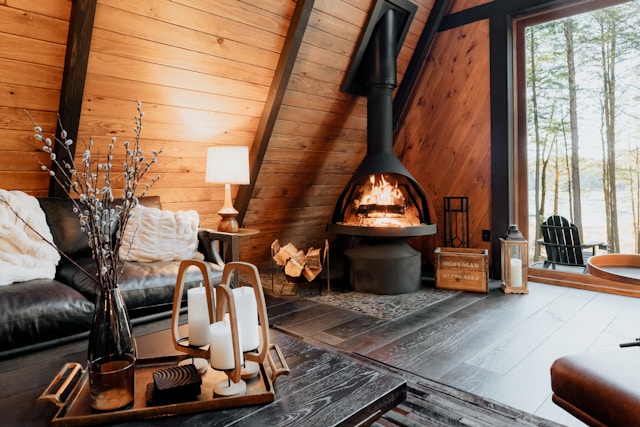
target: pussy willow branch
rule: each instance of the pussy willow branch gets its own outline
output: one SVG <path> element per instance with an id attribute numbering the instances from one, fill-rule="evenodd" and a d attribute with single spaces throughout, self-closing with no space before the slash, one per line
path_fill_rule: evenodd
<path id="1" fill-rule="evenodd" d="M 53 140 L 44 137 L 42 129 L 25 109 L 25 112 L 34 125 L 35 139 L 44 143 L 43 151 L 49 154 L 51 161 L 58 167 L 55 172 L 36 157 L 42 169 L 48 172 L 66 193 L 73 203 L 74 211 L 78 216 L 83 230 L 88 238 L 98 270 L 99 283 L 116 283 L 124 268 L 124 262 L 119 266 L 119 249 L 122 243 L 123 233 L 126 227 L 133 208 L 138 204 L 138 200 L 146 195 L 149 189 L 160 177 L 150 179 L 144 190 L 136 194 L 143 178 L 153 164 L 157 163 L 157 157 L 164 150 L 152 151 L 153 155 L 151 160 L 146 160 L 140 147 L 140 138 L 143 116 L 142 103 L 138 101 L 138 115 L 135 119 L 135 139 L 132 149 L 128 141 L 123 142 L 126 151 L 123 167 L 125 185 L 123 191 L 121 206 L 111 207 L 114 200 L 111 184 L 111 175 L 115 135 L 111 140 L 105 162 L 101 164 L 99 152 L 95 157 L 91 152 L 94 142 L 92 137 L 85 143 L 81 157 L 72 155 L 70 148 L 74 141 L 68 138 L 59 116 L 58 121 L 61 128 L 60 136 L 54 135 Z M 62 146 L 68 160 L 58 160 L 53 150 L 54 143 Z M 115 220 L 119 222 L 114 236 L 110 231 Z M 74 200 L 73 194 L 80 197 Z M 84 169 L 78 171 L 78 166 Z M 132 240 L 129 244 L 130 252 Z"/>

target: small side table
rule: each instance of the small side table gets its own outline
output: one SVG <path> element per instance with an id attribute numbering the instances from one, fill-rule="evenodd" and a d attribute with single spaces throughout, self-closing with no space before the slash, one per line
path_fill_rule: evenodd
<path id="1" fill-rule="evenodd" d="M 211 241 L 218 241 L 220 244 L 219 253 L 224 259 L 226 262 L 228 253 L 230 252 L 231 261 L 239 261 L 239 240 L 240 238 L 259 234 L 261 230 L 248 228 L 240 228 L 237 233 L 222 232 L 213 230 L 208 230 L 208 236 Z"/>
<path id="2" fill-rule="evenodd" d="M 208 233 L 208 237 L 211 241 L 212 246 L 216 240 L 219 244 L 219 248 L 211 248 L 214 257 L 217 257 L 218 263 L 220 263 L 240 261 L 239 256 L 239 240 L 240 238 L 259 234 L 261 230 L 248 228 L 240 228 L 237 233 L 224 232 L 209 230 Z M 237 286 L 239 278 L 236 271 L 234 272 L 231 278 L 231 280 L 233 287 Z M 230 261 L 228 255 L 230 255 Z"/>
<path id="3" fill-rule="evenodd" d="M 260 233 L 260 230 L 256 229 L 246 228 L 240 228 L 237 233 L 231 233 L 237 235 L 238 239 L 249 236 L 255 235 Z M 232 261 L 239 261 L 239 246 L 237 245 L 236 244 L 234 253 L 232 253 Z"/>

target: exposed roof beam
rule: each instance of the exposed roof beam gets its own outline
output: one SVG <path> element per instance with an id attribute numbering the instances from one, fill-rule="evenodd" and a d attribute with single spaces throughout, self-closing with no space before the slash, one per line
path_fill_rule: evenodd
<path id="1" fill-rule="evenodd" d="M 237 218 L 240 224 L 243 222 L 262 164 L 280 109 L 284 95 L 287 89 L 290 78 L 313 8 L 315 0 L 298 0 L 292 17 L 283 48 L 272 82 L 261 119 L 251 148 L 250 157 L 251 170 L 250 175 L 250 184 L 240 186 L 234 205 L 239 212 Z"/>
<path id="2" fill-rule="evenodd" d="M 67 138 L 77 141 L 87 68 L 96 8 L 97 0 L 74 0 L 72 3 L 65 58 L 58 112 L 62 126 L 67 131 Z M 60 185 L 53 177 L 50 181 L 49 196 L 58 197 L 67 197 L 67 190 Z M 66 150 L 59 144 L 55 144 L 54 151 L 60 164 L 71 160 Z M 56 136 L 60 139 L 61 131 L 61 126 L 58 122 Z M 72 144 L 69 148 L 72 156 L 74 155 L 76 144 Z M 55 172 L 57 168 L 54 163 L 50 168 Z"/>
<path id="3" fill-rule="evenodd" d="M 393 114 L 394 130 L 398 130 L 404 117 L 406 108 L 409 98 L 419 74 L 428 55 L 443 18 L 447 13 L 453 0 L 435 0 L 434 4 L 409 64 L 394 99 Z"/>

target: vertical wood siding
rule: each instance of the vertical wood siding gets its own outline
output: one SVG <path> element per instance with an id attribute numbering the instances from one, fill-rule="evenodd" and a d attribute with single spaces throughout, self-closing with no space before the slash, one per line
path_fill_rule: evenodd
<path id="1" fill-rule="evenodd" d="M 491 249 L 489 242 L 482 242 L 481 229 L 491 229 L 491 165 L 489 59 L 488 21 L 478 22 L 439 33 L 425 64 L 421 79 L 417 82 L 407 117 L 397 139 L 394 150 L 416 179 L 422 184 L 434 204 L 438 221 L 438 234 L 417 239 L 412 244 L 422 252 L 424 262 L 433 263 L 433 251 L 444 244 L 444 225 L 443 198 L 449 196 L 467 196 L 469 200 L 469 227 L 470 247 Z"/>

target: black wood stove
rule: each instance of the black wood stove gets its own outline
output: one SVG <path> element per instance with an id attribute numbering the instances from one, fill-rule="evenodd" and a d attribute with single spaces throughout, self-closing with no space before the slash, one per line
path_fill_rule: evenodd
<path id="1" fill-rule="evenodd" d="M 392 95 L 396 85 L 396 59 L 417 7 L 405 0 L 379 0 L 371 13 L 357 52 L 353 59 L 342 90 L 367 97 L 367 154 L 342 193 L 336 205 L 328 230 L 335 233 L 357 237 L 355 245 L 344 251 L 350 283 L 356 291 L 384 294 L 395 294 L 413 292 L 421 287 L 421 254 L 406 243 L 406 238 L 435 234 L 437 230 L 435 213 L 428 197 L 420 185 L 393 153 L 393 104 Z"/>

